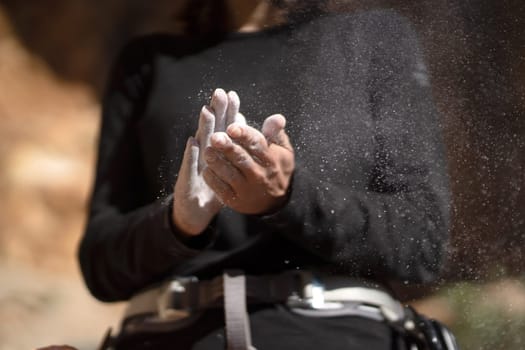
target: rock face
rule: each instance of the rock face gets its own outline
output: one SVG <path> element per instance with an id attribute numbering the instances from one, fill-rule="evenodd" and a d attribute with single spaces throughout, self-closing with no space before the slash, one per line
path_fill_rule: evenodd
<path id="1" fill-rule="evenodd" d="M 4 12 L 0 11 L 0 151 L 0 281 L 0 318 L 4 321 L 0 327 L 0 349 L 30 349 L 49 344 L 69 342 L 94 349 L 108 325 L 116 325 L 122 306 L 103 306 L 88 295 L 77 271 L 76 247 L 82 232 L 85 219 L 85 206 L 92 180 L 94 153 L 99 111 L 98 102 L 87 85 L 62 79 L 37 55 L 32 54 L 21 44 Z"/>
<path id="2" fill-rule="evenodd" d="M 0 174 L 0 187 L 2 191 L 2 200 L 0 204 L 0 258 L 8 262 L 21 260 L 27 263 L 54 270 L 74 270 L 74 249 L 83 225 L 85 201 L 90 187 L 95 136 L 98 122 L 98 103 L 89 93 L 89 89 L 81 84 L 64 81 L 58 77 L 36 56 L 29 54 L 9 29 L 7 22 L 3 20 L 0 44 L 0 81 L 0 117 L 2 121 L 0 132 L 0 161 L 3 170 Z"/>
<path id="3" fill-rule="evenodd" d="M 93 87 L 97 93 L 101 91 L 109 63 L 120 48 L 131 36 L 146 32 L 159 31 L 178 31 L 178 26 L 174 18 L 180 7 L 181 0 L 159 0 L 155 1 L 133 0 L 52 0 L 44 2 L 36 0 L 2 0 L 0 3 L 8 13 L 18 36 L 28 49 L 42 58 L 61 77 L 70 80 L 86 82 Z"/>

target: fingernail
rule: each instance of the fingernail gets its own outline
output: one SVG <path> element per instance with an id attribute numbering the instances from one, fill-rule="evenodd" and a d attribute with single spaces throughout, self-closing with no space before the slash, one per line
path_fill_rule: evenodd
<path id="1" fill-rule="evenodd" d="M 216 88 L 214 92 L 212 98 L 213 99 L 217 98 L 219 95 L 220 94 L 226 94 L 224 90 L 220 88 Z"/>
<path id="2" fill-rule="evenodd" d="M 241 136 L 242 135 L 242 131 L 240 127 L 237 125 L 233 124 L 229 126 L 227 131 L 229 136 L 233 138 L 237 138 Z"/>
<path id="3" fill-rule="evenodd" d="M 231 101 L 238 102 L 239 100 L 238 94 L 234 91 L 229 91 L 227 95 L 228 95 L 228 96 Z"/>

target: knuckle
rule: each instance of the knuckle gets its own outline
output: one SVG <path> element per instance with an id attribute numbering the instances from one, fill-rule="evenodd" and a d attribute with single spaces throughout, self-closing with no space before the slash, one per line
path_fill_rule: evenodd
<path id="1" fill-rule="evenodd" d="M 267 185 L 268 180 L 267 176 L 264 172 L 260 171 L 254 171 L 253 176 L 252 176 L 255 183 Z"/>
<path id="2" fill-rule="evenodd" d="M 235 160 L 237 164 L 243 165 L 247 163 L 248 159 L 246 155 L 244 154 L 237 154 Z"/>
<path id="3" fill-rule="evenodd" d="M 233 154 L 235 163 L 239 164 L 240 165 L 245 165 L 249 160 L 248 156 L 245 151 L 242 148 L 238 147 L 237 146 L 233 152 Z"/>
<path id="4" fill-rule="evenodd" d="M 266 169 L 266 177 L 269 179 L 274 179 L 279 176 L 279 172 L 277 168 L 278 167 L 272 166 L 268 166 Z"/>
<path id="5" fill-rule="evenodd" d="M 247 146 L 248 150 L 252 153 L 256 153 L 260 151 L 261 151 L 261 145 L 259 141 L 254 139 L 252 139 L 248 144 Z"/>
<path id="6" fill-rule="evenodd" d="M 234 143 L 230 142 L 231 143 L 226 144 L 225 148 L 225 152 L 233 153 L 238 152 L 237 147 Z"/>

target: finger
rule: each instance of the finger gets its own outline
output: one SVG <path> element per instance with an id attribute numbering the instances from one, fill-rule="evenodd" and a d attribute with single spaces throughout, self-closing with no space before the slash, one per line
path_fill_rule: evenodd
<path id="1" fill-rule="evenodd" d="M 274 143 L 292 152 L 293 152 L 293 147 L 289 139 L 289 137 L 285 130 L 281 130 L 274 139 Z"/>
<path id="2" fill-rule="evenodd" d="M 246 119 L 243 114 L 239 113 L 237 113 L 235 117 L 234 122 L 235 123 L 246 125 Z"/>
<path id="3" fill-rule="evenodd" d="M 283 130 L 286 124 L 286 119 L 281 114 L 278 114 L 267 117 L 265 120 L 262 127 L 262 132 L 263 134 L 269 142 L 274 142 L 273 140 L 277 137 L 281 130 Z"/>
<path id="4" fill-rule="evenodd" d="M 265 136 L 269 144 L 276 144 L 293 152 L 293 148 L 291 144 L 288 136 L 285 130 L 286 123 L 286 119 L 281 114 L 277 114 L 269 117 L 263 122 L 262 132 Z"/>
<path id="5" fill-rule="evenodd" d="M 239 113 L 240 104 L 240 100 L 239 97 L 235 91 L 229 91 L 227 95 L 228 99 L 228 103 L 226 112 L 226 116 L 225 127 L 226 127 L 234 122 L 235 122 L 237 114 Z"/>
<path id="6" fill-rule="evenodd" d="M 224 131 L 226 127 L 226 112 L 228 105 L 228 97 L 225 91 L 219 88 L 215 90 L 212 96 L 211 103 L 210 105 L 216 118 L 215 123 L 215 131 Z"/>
<path id="7" fill-rule="evenodd" d="M 214 172 L 210 167 L 207 167 L 203 170 L 202 175 L 204 180 L 208 186 L 216 195 L 223 204 L 226 200 L 236 197 L 235 193 L 231 186 L 225 182 L 218 176 Z"/>
<path id="8" fill-rule="evenodd" d="M 179 170 L 178 176 L 181 181 L 187 182 L 191 189 L 192 184 L 194 178 L 195 180 L 198 173 L 199 146 L 196 141 L 193 137 L 190 137 L 187 142 L 186 145 L 181 166 Z"/>
<path id="9" fill-rule="evenodd" d="M 198 129 L 196 133 L 195 137 L 201 146 L 205 147 L 209 146 L 209 139 L 214 131 L 215 127 L 215 117 L 213 111 L 207 106 L 203 106 L 200 113 Z"/>
<path id="10" fill-rule="evenodd" d="M 205 157 L 208 167 L 223 181 L 228 184 L 235 189 L 241 182 L 245 181 L 245 178 L 241 171 L 236 167 L 219 152 L 211 147 L 210 147 L 205 150 Z"/>
<path id="11" fill-rule="evenodd" d="M 251 156 L 245 148 L 238 144 L 235 144 L 226 133 L 214 133 L 211 138 L 211 146 L 236 168 L 243 174 L 245 178 L 260 174 L 261 165 L 256 162 L 254 157 Z"/>
<path id="12" fill-rule="evenodd" d="M 268 144 L 263 134 L 254 128 L 250 127 L 250 126 L 234 123 L 227 128 L 227 135 L 236 143 L 241 146 L 257 161 L 261 164 L 265 164 L 269 160 L 267 152 L 268 152 Z"/>

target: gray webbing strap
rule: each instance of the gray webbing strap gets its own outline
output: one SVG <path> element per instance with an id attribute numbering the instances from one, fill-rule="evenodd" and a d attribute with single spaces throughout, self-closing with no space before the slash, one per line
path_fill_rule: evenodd
<path id="1" fill-rule="evenodd" d="M 247 312 L 246 293 L 246 286 L 245 277 L 241 271 L 234 271 L 230 270 L 223 273 L 224 293 L 224 305 L 226 332 L 227 350 L 256 350 L 251 343 L 251 337 L 249 321 Z"/>

